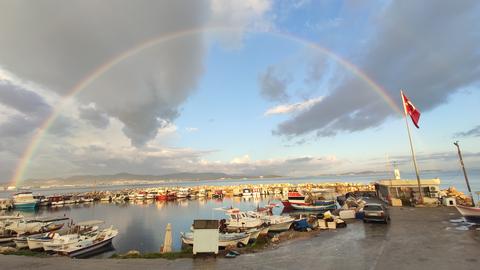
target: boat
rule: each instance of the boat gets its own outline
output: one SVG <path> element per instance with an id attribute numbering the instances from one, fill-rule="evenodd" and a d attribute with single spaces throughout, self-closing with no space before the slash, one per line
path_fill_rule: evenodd
<path id="1" fill-rule="evenodd" d="M 260 227 L 265 222 L 261 219 L 256 217 L 252 217 L 248 215 L 244 212 L 242 212 L 238 209 L 235 208 L 227 210 L 227 215 L 229 218 L 226 222 L 227 226 L 227 229 L 232 231 L 241 230 L 246 230 L 248 229 Z"/>
<path id="2" fill-rule="evenodd" d="M 67 256 L 72 257 L 80 257 L 85 256 L 96 253 L 103 248 L 108 246 L 112 244 L 112 239 L 118 235 L 118 230 L 111 227 L 110 228 L 100 231 L 93 236 L 86 239 L 82 239 L 79 241 L 66 247 L 61 249 L 55 250 L 58 254 Z"/>
<path id="3" fill-rule="evenodd" d="M 456 205 L 455 207 L 466 220 L 472 222 L 476 223 L 480 222 L 480 204 L 476 206 L 475 207 L 475 202 L 472 193 L 467 175 L 467 173 L 463 160 L 460 148 L 459 143 L 457 140 L 454 144 L 457 148 L 460 164 L 463 171 L 468 191 L 469 191 L 471 197 L 472 203 L 472 207 Z M 479 194 L 478 191 L 477 194 Z"/>
<path id="4" fill-rule="evenodd" d="M 13 197 L 14 204 L 14 208 L 21 209 L 33 209 L 37 207 L 38 205 L 38 200 L 33 197 L 32 192 L 18 192 L 20 193 L 16 193 Z"/>
<path id="5" fill-rule="evenodd" d="M 189 190 L 186 188 L 181 188 L 181 190 L 180 188 L 176 194 L 176 198 L 179 199 L 187 198 L 187 197 L 189 194 Z"/>
<path id="6" fill-rule="evenodd" d="M 48 252 L 49 251 L 53 251 L 59 249 L 65 249 L 71 245 L 80 241 L 85 240 L 90 237 L 96 234 L 99 228 L 98 225 L 103 224 L 105 221 L 97 220 L 92 220 L 88 221 L 80 222 L 74 225 L 65 235 L 61 235 L 57 237 L 53 237 L 52 241 L 45 241 L 43 244 L 43 249 Z"/>
<path id="7" fill-rule="evenodd" d="M 286 200 L 283 200 L 281 201 L 285 208 L 292 208 L 292 204 L 302 205 L 307 204 L 305 201 L 305 195 L 298 191 L 291 191 L 293 192 L 288 192 L 288 195 Z"/>
<path id="8" fill-rule="evenodd" d="M 269 226 L 270 226 L 269 231 L 274 232 L 278 232 L 285 231 L 289 230 L 292 224 L 295 220 L 294 218 L 287 216 L 271 215 L 273 216 L 265 216 L 263 220 L 266 221 Z"/>
<path id="9" fill-rule="evenodd" d="M 295 219 L 289 216 L 275 215 L 272 214 L 272 208 L 276 206 L 273 204 L 267 206 L 263 208 L 258 208 L 257 211 L 250 211 L 246 213 L 252 217 L 261 219 L 263 222 L 269 226 L 269 231 L 274 232 L 278 232 L 285 231 L 289 230 L 291 226 Z"/>
<path id="10" fill-rule="evenodd" d="M 219 239 L 218 246 L 220 247 L 237 246 L 239 242 L 240 243 L 244 245 L 247 245 L 250 239 L 250 234 L 246 232 L 241 232 L 239 233 L 220 233 L 219 235 Z M 181 238 L 183 243 L 187 245 L 193 245 L 193 232 L 189 232 L 187 233 L 181 233 Z"/>
<path id="11" fill-rule="evenodd" d="M 252 192 L 250 188 L 244 188 L 242 191 L 242 196 L 247 197 L 252 196 Z"/>
<path id="12" fill-rule="evenodd" d="M 331 203 L 325 204 L 306 204 L 308 205 L 293 204 L 291 205 L 293 209 L 297 210 L 314 211 L 321 211 L 334 210 L 338 207 L 337 206 L 335 202 Z"/>
<path id="13" fill-rule="evenodd" d="M 64 205 L 65 203 L 63 196 L 53 195 L 46 198 L 50 201 L 50 205 L 53 207 L 59 207 Z"/>
<path id="14" fill-rule="evenodd" d="M 456 205 L 455 207 L 466 220 L 470 222 L 479 223 L 480 221 L 480 207 L 470 207 L 466 206 Z"/>

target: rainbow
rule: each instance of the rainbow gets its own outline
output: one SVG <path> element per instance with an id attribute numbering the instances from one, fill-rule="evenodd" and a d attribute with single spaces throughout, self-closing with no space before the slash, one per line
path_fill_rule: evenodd
<path id="1" fill-rule="evenodd" d="M 29 165 L 30 161 L 38 147 L 43 137 L 61 113 L 64 106 L 77 94 L 83 90 L 113 67 L 128 58 L 146 49 L 153 47 L 162 43 L 172 41 L 179 38 L 186 37 L 190 35 L 211 32 L 228 32 L 241 30 L 245 32 L 266 34 L 290 40 L 304 45 L 317 51 L 330 58 L 348 70 L 366 83 L 385 100 L 388 105 L 400 114 L 403 114 L 401 109 L 382 87 L 352 63 L 347 61 L 330 50 L 319 45 L 311 41 L 287 33 L 275 31 L 253 31 L 236 28 L 220 27 L 210 27 L 206 28 L 195 28 L 183 31 L 176 32 L 160 36 L 147 40 L 125 51 L 116 55 L 96 68 L 71 88 L 67 95 L 65 95 L 60 103 L 44 121 L 36 131 L 22 155 L 16 167 L 11 179 L 12 185 L 18 186 L 21 182 L 25 172 Z"/>

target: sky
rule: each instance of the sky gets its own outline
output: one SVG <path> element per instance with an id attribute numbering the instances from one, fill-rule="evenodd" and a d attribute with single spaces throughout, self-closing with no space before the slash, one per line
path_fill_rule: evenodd
<path id="1" fill-rule="evenodd" d="M 413 170 L 400 93 L 401 88 L 421 112 L 420 129 L 410 125 L 420 170 L 453 170 L 459 167 L 454 141 L 460 141 L 467 169 L 480 169 L 480 33 L 477 22 L 480 6 L 479 1 L 320 1 L 298 0 L 279 1 L 263 0 L 143 1 L 112 0 L 100 1 L 78 0 L 12 1 L 0 0 L 0 183 L 17 182 L 30 178 L 51 178 L 85 174 L 111 174 L 123 172 L 158 175 L 179 172 L 222 172 L 231 174 L 301 176 L 373 170 L 385 171 L 393 161 L 404 171 Z"/>

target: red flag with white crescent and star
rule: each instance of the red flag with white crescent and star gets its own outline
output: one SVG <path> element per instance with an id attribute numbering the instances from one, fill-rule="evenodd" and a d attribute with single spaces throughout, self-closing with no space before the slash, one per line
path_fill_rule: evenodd
<path id="1" fill-rule="evenodd" d="M 405 113 L 409 115 L 411 118 L 414 125 L 418 128 L 419 128 L 418 121 L 419 123 L 420 113 L 421 115 L 420 111 L 419 111 L 402 91 L 402 94 L 401 92 L 404 107 Z"/>

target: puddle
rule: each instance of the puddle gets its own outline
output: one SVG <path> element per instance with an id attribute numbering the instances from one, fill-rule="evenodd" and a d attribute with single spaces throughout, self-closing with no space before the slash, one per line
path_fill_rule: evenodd
<path id="1" fill-rule="evenodd" d="M 463 217 L 461 218 L 448 220 L 454 227 L 447 227 L 446 230 L 451 230 L 452 228 L 459 231 L 468 231 L 472 230 L 476 231 L 480 231 L 480 224 L 468 222 Z"/>
<path id="2" fill-rule="evenodd" d="M 463 218 L 458 218 L 460 219 L 451 219 L 450 222 L 453 223 L 464 223 L 467 221 Z"/>

